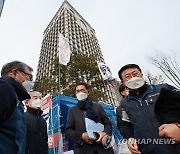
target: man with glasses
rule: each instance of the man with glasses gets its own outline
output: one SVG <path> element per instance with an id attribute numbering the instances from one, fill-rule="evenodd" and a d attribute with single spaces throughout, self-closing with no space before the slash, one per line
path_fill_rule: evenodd
<path id="1" fill-rule="evenodd" d="M 90 92 L 89 91 L 89 86 L 85 83 L 78 83 L 75 88 L 76 94 L 77 99 L 78 101 L 77 105 L 73 107 L 68 110 L 67 120 L 66 127 L 66 136 L 74 142 L 74 154 L 114 154 L 112 147 L 104 146 L 103 148 L 103 137 L 107 136 L 112 134 L 112 127 L 108 117 L 107 116 L 104 110 L 100 104 L 92 102 L 90 98 L 89 97 Z M 92 121 L 97 122 L 98 122 L 104 125 L 104 130 L 103 132 L 99 131 L 93 131 L 95 132 L 99 134 L 100 135 L 95 134 L 97 135 L 97 139 L 93 139 L 89 137 L 86 129 L 85 122 L 85 118 L 91 119 Z"/>
<path id="2" fill-rule="evenodd" d="M 8 63 L 3 66 L 1 71 L 0 86 L 0 153 L 3 154 L 8 154 L 6 153 L 15 154 L 23 154 L 25 153 L 26 135 L 25 125 L 24 108 L 22 101 L 27 99 L 31 99 L 26 89 L 31 87 L 32 89 L 32 73 L 33 69 L 31 67 L 24 63 L 19 61 L 13 61 Z"/>
<path id="3" fill-rule="evenodd" d="M 141 154 L 139 153 L 148 154 L 161 154 L 159 153 L 168 154 L 176 154 L 178 153 L 175 145 L 169 143 L 168 144 L 166 139 L 159 136 L 159 128 L 162 123 L 162 121 L 155 115 L 154 108 L 156 102 L 159 96 L 160 92 L 162 88 L 166 89 L 171 90 L 171 91 L 175 89 L 173 86 L 167 84 L 151 85 L 146 84 L 145 79 L 144 81 L 143 75 L 139 66 L 135 64 L 127 64 L 120 69 L 118 73 L 119 77 L 121 80 L 122 84 L 126 86 L 129 90 L 129 92 L 128 96 L 123 99 L 121 103 L 123 109 L 126 111 L 133 126 L 132 128 L 134 133 L 133 135 L 129 136 L 128 135 L 129 140 L 128 145 L 129 150 L 134 154 Z M 127 123 L 122 123 L 123 127 L 121 128 L 126 130 L 125 124 Z"/>

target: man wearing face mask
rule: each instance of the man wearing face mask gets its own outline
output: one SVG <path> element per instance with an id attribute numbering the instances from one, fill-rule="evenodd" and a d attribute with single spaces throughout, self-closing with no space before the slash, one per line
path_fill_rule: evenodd
<path id="1" fill-rule="evenodd" d="M 3 66 L 1 71 L 0 86 L 0 153 L 3 154 L 21 154 L 25 153 L 26 135 L 24 111 L 24 107 L 22 101 L 30 98 L 30 96 L 27 92 L 27 91 L 23 85 L 26 82 L 26 86 L 30 87 L 32 79 L 32 71 L 33 71 L 31 67 L 24 63 L 19 61 L 13 61 L 8 63 Z"/>
<path id="2" fill-rule="evenodd" d="M 48 152 L 48 146 L 47 141 L 48 143 L 47 129 L 47 125 L 45 119 L 41 116 L 43 112 L 42 112 L 41 108 L 42 102 L 42 95 L 41 93 L 37 91 L 34 91 L 29 93 L 31 97 L 31 99 L 30 99 L 25 102 L 27 107 L 27 111 L 25 112 L 26 124 L 26 154 L 47 154 Z"/>
<path id="3" fill-rule="evenodd" d="M 146 84 L 145 80 L 143 79 L 143 75 L 139 66 L 135 64 L 127 64 L 120 69 L 118 73 L 119 77 L 124 85 L 129 89 L 129 95 L 125 98 L 122 100 L 121 104 L 124 110 L 126 111 L 133 126 L 132 128 L 134 132 L 134 135 L 128 136 L 129 140 L 128 145 L 129 150 L 134 154 L 141 154 L 139 153 L 148 154 L 170 154 L 170 153 L 174 154 L 178 154 L 177 150 L 175 145 L 171 144 L 167 144 L 165 140 L 164 141 L 161 139 L 166 139 L 159 136 L 159 134 L 158 129 L 162 123 L 163 122 L 159 119 L 158 119 L 154 112 L 154 107 L 157 99 L 162 88 L 172 90 L 176 89 L 172 86 L 167 84 L 151 85 Z M 126 129 L 125 123 L 121 124 L 123 125 L 122 129 Z"/>
<path id="4" fill-rule="evenodd" d="M 129 136 L 133 136 L 133 131 L 132 127 L 133 128 L 131 123 L 127 114 L 122 107 L 121 104 L 116 108 L 117 125 L 117 127 L 122 136 L 126 139 Z M 122 96 L 124 99 L 129 93 L 129 89 L 125 86 L 122 84 L 119 87 L 119 92 Z M 125 122 L 125 129 L 123 128 L 124 124 Z"/>
<path id="5" fill-rule="evenodd" d="M 80 83 L 76 85 L 76 96 L 78 100 L 78 101 L 77 105 L 69 109 L 67 118 L 66 129 L 66 136 L 74 142 L 74 153 L 77 154 L 112 154 L 114 153 L 111 147 L 107 149 L 104 148 L 102 144 L 102 138 L 106 135 L 111 135 L 112 131 L 112 127 L 106 114 L 101 105 L 97 103 L 93 103 L 88 96 L 89 94 L 88 85 L 85 83 Z M 89 138 L 88 134 L 86 131 L 85 122 L 85 118 L 89 118 L 95 122 L 99 122 L 104 125 L 104 132 L 97 132 L 100 136 L 95 140 Z"/>

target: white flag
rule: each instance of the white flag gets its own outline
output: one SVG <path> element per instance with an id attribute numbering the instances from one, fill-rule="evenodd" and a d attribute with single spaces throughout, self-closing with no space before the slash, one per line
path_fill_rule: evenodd
<path id="1" fill-rule="evenodd" d="M 70 61 L 70 57 L 71 53 L 69 44 L 65 37 L 64 38 L 62 34 L 59 34 L 59 63 L 64 65 L 68 65 L 66 64 Z"/>
<path id="2" fill-rule="evenodd" d="M 110 69 L 105 63 L 97 61 L 97 63 L 98 67 L 103 79 L 106 80 L 113 80 L 111 71 L 110 70 Z"/>

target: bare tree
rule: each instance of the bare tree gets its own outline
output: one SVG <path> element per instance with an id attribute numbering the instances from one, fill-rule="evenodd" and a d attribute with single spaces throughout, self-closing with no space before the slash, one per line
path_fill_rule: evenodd
<path id="1" fill-rule="evenodd" d="M 145 76 L 146 82 L 150 84 L 160 84 L 164 83 L 165 79 L 161 76 L 163 75 L 154 75 L 149 72 L 147 72 Z"/>
<path id="2" fill-rule="evenodd" d="M 155 54 L 150 56 L 147 56 L 147 57 L 149 61 L 163 72 L 163 74 L 165 74 L 168 79 L 172 81 L 177 88 L 180 88 L 180 70 L 177 63 L 176 58 L 176 56 L 173 50 L 171 53 L 172 54 L 166 54 L 162 52 L 156 51 L 155 50 Z"/>

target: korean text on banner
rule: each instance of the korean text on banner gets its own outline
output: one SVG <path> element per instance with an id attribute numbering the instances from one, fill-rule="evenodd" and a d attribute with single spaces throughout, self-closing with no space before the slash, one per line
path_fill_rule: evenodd
<path id="1" fill-rule="evenodd" d="M 97 61 L 97 63 L 98 67 L 103 79 L 106 80 L 113 80 L 111 71 L 110 70 L 110 69 L 105 63 Z"/>

